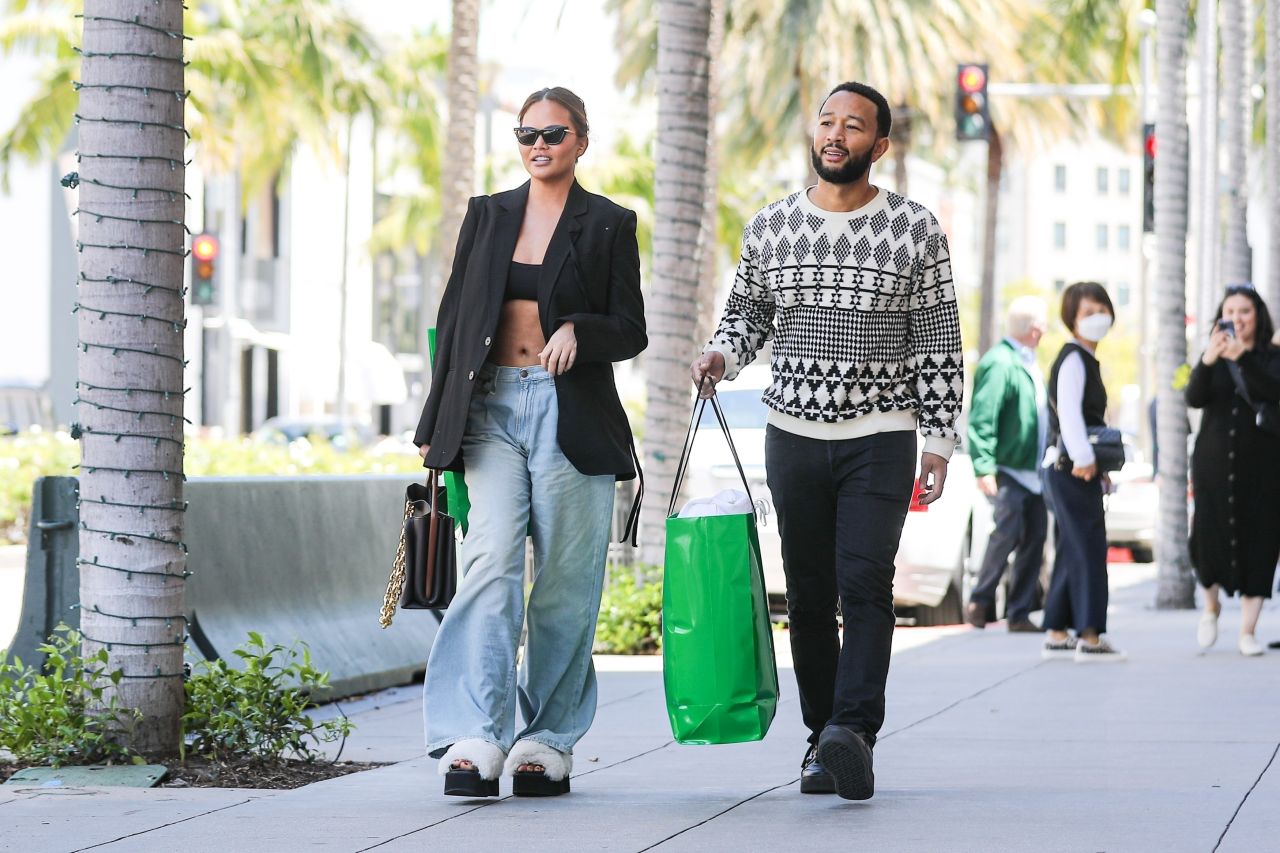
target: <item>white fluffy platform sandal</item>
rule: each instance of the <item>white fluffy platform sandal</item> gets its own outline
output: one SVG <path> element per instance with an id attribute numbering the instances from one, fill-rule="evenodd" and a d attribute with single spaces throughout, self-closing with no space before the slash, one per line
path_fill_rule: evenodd
<path id="1" fill-rule="evenodd" d="M 507 758 L 504 771 L 513 777 L 513 793 L 517 796 L 557 796 L 570 792 L 569 775 L 572 769 L 572 755 L 532 740 L 520 740 L 514 746 Z M 534 765 L 542 767 L 543 771 L 519 770 L 522 765 Z"/>
<path id="2" fill-rule="evenodd" d="M 498 778 L 502 771 L 505 755 L 499 747 L 487 741 L 479 739 L 465 739 L 453 743 L 439 761 L 438 772 L 445 777 L 444 794 L 452 796 L 475 797 L 495 797 L 499 795 L 499 785 Z M 455 769 L 451 766 L 457 761 L 469 761 L 473 767 L 467 769 Z"/>

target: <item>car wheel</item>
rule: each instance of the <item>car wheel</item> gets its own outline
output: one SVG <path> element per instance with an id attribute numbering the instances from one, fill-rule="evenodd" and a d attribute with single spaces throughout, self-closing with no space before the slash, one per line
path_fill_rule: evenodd
<path id="1" fill-rule="evenodd" d="M 1138 546 L 1134 546 L 1130 548 L 1134 563 L 1151 563 L 1155 561 L 1153 549 L 1150 547 Z"/>
<path id="2" fill-rule="evenodd" d="M 926 627 L 959 624 L 964 621 L 963 601 L 958 587 L 954 581 L 949 586 L 945 595 L 941 602 L 933 607 L 920 606 L 915 608 L 915 627 Z"/>

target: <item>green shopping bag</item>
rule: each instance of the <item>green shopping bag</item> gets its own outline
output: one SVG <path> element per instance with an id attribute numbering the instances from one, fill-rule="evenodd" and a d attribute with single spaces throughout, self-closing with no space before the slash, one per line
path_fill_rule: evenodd
<path id="1" fill-rule="evenodd" d="M 445 489 L 449 497 L 450 513 L 464 534 L 467 530 L 467 521 L 470 507 L 469 494 L 463 476 L 452 472 L 444 472 L 443 476 Z M 432 327 L 428 329 L 428 338 L 430 361 L 434 366 L 436 343 L 436 328 Z"/>
<path id="2" fill-rule="evenodd" d="M 665 697 L 674 738 L 681 744 L 723 744 L 760 740 L 765 736 L 775 713 L 779 690 L 760 550 L 754 514 L 743 514 L 681 518 L 675 515 L 675 505 L 705 401 L 697 401 L 675 480 L 667 519 L 663 598 L 663 654 Z M 750 490 L 717 399 L 711 398 L 712 405 L 729 445 L 748 495 Z"/>

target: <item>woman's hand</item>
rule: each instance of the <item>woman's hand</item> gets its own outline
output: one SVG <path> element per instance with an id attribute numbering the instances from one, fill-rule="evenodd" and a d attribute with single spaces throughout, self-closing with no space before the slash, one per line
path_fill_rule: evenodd
<path id="1" fill-rule="evenodd" d="M 1245 346 L 1239 339 L 1234 336 L 1227 336 L 1227 340 L 1222 351 L 1221 356 L 1235 363 L 1243 355 L 1246 350 Z"/>
<path id="2" fill-rule="evenodd" d="M 1087 466 L 1075 466 L 1072 471 L 1072 475 L 1087 482 L 1092 481 L 1097 475 L 1097 465 L 1094 463 Z"/>
<path id="3" fill-rule="evenodd" d="M 1202 357 L 1202 363 L 1206 366 L 1212 366 L 1224 353 L 1229 341 L 1235 339 L 1219 328 L 1216 328 L 1211 335 L 1209 343 Z"/>
<path id="4" fill-rule="evenodd" d="M 577 344 L 573 322 L 565 322 L 553 334 L 544 348 L 539 354 L 539 359 L 543 368 L 554 377 L 566 373 L 575 364 L 577 349 Z"/>
<path id="5" fill-rule="evenodd" d="M 430 444 L 424 444 L 419 447 L 419 453 L 421 457 L 425 460 L 425 459 L 429 452 L 430 448 Z"/>

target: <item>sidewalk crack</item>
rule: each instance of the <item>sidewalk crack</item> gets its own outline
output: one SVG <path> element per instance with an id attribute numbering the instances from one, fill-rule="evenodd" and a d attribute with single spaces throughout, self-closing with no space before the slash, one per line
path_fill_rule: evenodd
<path id="1" fill-rule="evenodd" d="M 84 851 L 106 846 L 125 840 L 143 835 L 223 811 L 236 808 L 263 798 L 261 797 L 250 797 L 245 800 L 169 822 L 137 832 L 127 834 L 117 838 L 73 850 L 71 853 L 80 853 Z"/>
<path id="2" fill-rule="evenodd" d="M 958 699 L 936 711 L 909 723 L 877 738 L 877 742 L 884 740 L 894 735 L 908 730 L 928 721 L 938 717 L 962 704 L 986 693 L 1042 666 L 1046 661 L 1041 660 L 1032 666 L 1019 670 L 972 693 Z"/>
<path id="3" fill-rule="evenodd" d="M 1213 849 L 1214 853 L 1218 851 L 1239 814 L 1250 796 L 1267 773 L 1275 761 L 1278 753 L 1280 753 L 1280 743 L 1278 743 L 1266 765 L 1245 794 L 1230 818 Z"/>

